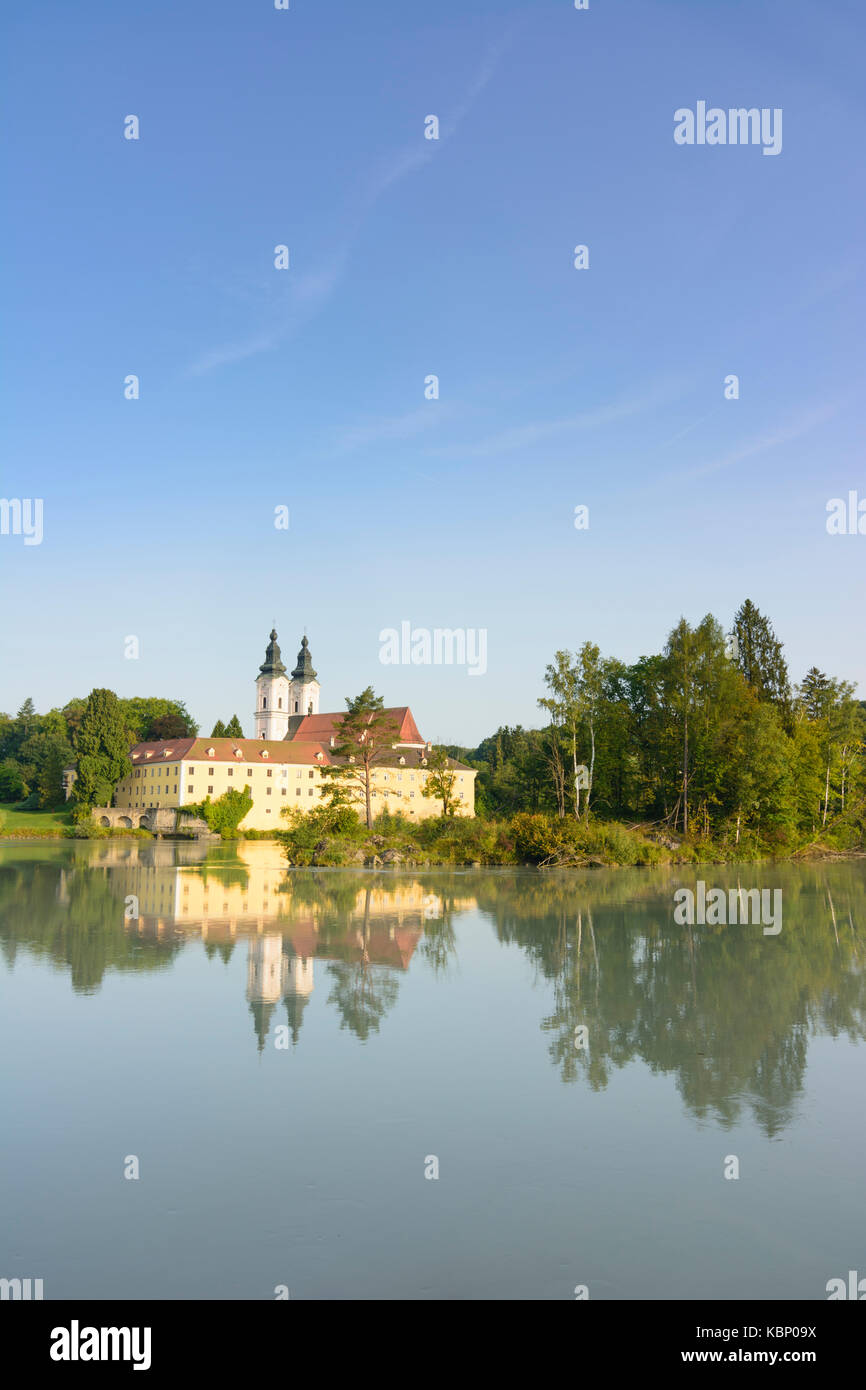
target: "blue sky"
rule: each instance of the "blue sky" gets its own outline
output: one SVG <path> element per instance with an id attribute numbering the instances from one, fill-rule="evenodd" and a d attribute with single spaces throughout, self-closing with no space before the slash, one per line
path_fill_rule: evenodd
<path id="1" fill-rule="evenodd" d="M 262 0 L 153 0 L 145 7 L 51 1 L 5 13 L 4 177 L 13 194 L 4 254 L 3 497 L 44 498 L 43 544 L 0 535 L 3 659 L 0 708 L 14 711 L 28 694 L 42 710 L 97 686 L 184 699 L 204 729 L 236 711 L 250 734 L 253 684 L 273 622 L 291 659 L 306 628 L 328 710 L 370 683 L 392 704 L 410 703 L 425 736 L 472 745 L 502 723 L 537 724 L 544 668 L 556 649 L 592 640 L 626 661 L 660 648 L 675 621 L 714 612 L 726 626 L 746 596 L 772 617 L 796 681 L 810 664 L 866 685 L 863 610 L 866 537 L 826 534 L 826 501 L 866 487 L 863 447 L 864 12 L 855 0 L 696 3 L 692 0 L 592 0 L 586 13 L 556 2 L 295 0 L 287 13 Z M 783 108 L 783 148 L 676 146 L 673 111 L 697 104 Z M 414 626 L 487 629 L 488 670 L 381 665 L 379 632 L 406 619 Z M 140 117 L 140 140 L 122 138 L 126 115 Z M 123 399 L 127 374 L 140 376 L 140 400 Z M 590 247 L 589 269 L 573 269 L 575 244 Z M 589 531 L 574 530 L 576 505 L 590 506 Z M 724 378 L 739 375 L 740 399 L 724 400 Z M 276 245 L 289 245 L 290 270 L 274 269 Z M 440 140 L 423 138 L 429 114 L 440 118 Z M 276 506 L 290 508 L 289 530 L 273 527 Z M 126 636 L 139 637 L 139 660 L 124 659 Z M 439 400 L 424 397 L 427 375 L 439 376 Z"/>

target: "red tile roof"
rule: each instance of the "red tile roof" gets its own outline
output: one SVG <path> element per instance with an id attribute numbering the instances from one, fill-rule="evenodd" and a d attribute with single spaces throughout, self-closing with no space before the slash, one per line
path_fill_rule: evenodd
<path id="1" fill-rule="evenodd" d="M 137 744 L 131 751 L 130 756 L 134 766 L 150 765 L 179 759 L 200 761 L 208 763 L 256 763 L 319 764 L 317 753 L 327 754 L 327 749 L 317 742 L 305 742 L 298 745 L 282 740 L 266 740 L 218 738 L 189 738 Z M 208 756 L 207 749 L 214 748 L 214 756 Z M 237 756 L 235 750 L 240 750 L 241 756 Z M 261 755 L 267 751 L 267 758 Z M 321 761 L 328 761 L 326 755 Z"/>
<path id="2" fill-rule="evenodd" d="M 339 739 L 341 725 L 345 715 L 345 711 L 304 716 L 288 742 L 317 742 L 328 746 L 332 735 Z M 395 731 L 395 742 L 403 744 L 415 744 L 422 745 L 426 742 L 421 736 L 409 707 L 393 707 L 383 711 L 394 725 Z"/>

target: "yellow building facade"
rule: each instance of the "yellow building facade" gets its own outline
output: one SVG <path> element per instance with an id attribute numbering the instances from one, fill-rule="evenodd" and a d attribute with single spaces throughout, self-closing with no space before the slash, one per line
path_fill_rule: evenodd
<path id="1" fill-rule="evenodd" d="M 130 809 L 133 825 L 138 824 L 134 816 L 155 809 L 179 808 L 248 788 L 253 805 L 239 828 L 268 831 L 281 828 L 281 812 L 287 808 L 307 812 L 317 807 L 334 784 L 344 787 L 364 815 L 363 789 L 327 775 L 325 769 L 343 762 L 334 750 L 340 741 L 341 713 L 318 713 L 319 689 L 305 637 L 291 682 L 287 679 L 274 630 L 256 684 L 256 724 L 263 730 L 285 730 L 280 738 L 184 738 L 136 745 L 131 751 L 132 772 L 115 787 L 114 806 Z M 442 814 L 442 800 L 422 794 L 428 780 L 432 745 L 422 738 L 409 707 L 397 707 L 384 711 L 393 730 L 393 742 L 371 770 L 371 801 L 374 816 L 385 809 L 414 821 Z M 457 815 L 474 816 L 475 770 L 449 757 L 446 767 L 452 776 Z"/>

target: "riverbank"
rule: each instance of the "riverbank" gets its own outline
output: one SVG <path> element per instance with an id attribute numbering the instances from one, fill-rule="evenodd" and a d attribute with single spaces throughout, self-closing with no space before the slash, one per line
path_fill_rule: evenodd
<path id="1" fill-rule="evenodd" d="M 836 826 L 822 837 L 762 839 L 745 833 L 733 838 L 684 837 L 659 826 L 629 826 L 612 821 L 563 819 L 523 812 L 507 820 L 437 818 L 411 824 L 399 816 L 379 815 L 371 832 L 354 816 L 335 817 L 315 813 L 291 818 L 289 829 L 278 833 L 290 865 L 320 867 L 530 866 L 544 868 L 629 867 L 854 857 L 866 854 L 866 844 L 859 826 Z"/>
<path id="2" fill-rule="evenodd" d="M 635 826 L 593 819 L 587 822 L 522 812 L 509 819 L 434 818 L 413 824 L 399 816 L 379 815 L 371 832 L 357 817 L 310 813 L 291 817 L 287 830 L 239 832 L 228 841 L 267 839 L 281 844 L 289 867 L 534 867 L 541 868 L 652 867 L 664 865 L 828 860 L 866 857 L 866 843 L 857 825 L 834 826 L 823 835 L 796 839 L 777 836 L 771 840 L 746 833 L 739 838 L 685 837 L 660 826 Z M 51 840 L 70 838 L 154 840 L 150 830 L 76 825 L 66 808 L 43 811 L 22 811 L 5 805 L 0 808 L 0 841 Z"/>

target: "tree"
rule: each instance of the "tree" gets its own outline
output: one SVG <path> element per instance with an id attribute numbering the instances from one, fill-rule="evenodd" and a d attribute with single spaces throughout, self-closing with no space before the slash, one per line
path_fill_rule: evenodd
<path id="1" fill-rule="evenodd" d="M 170 715 L 178 722 L 174 726 L 178 731 L 165 736 L 170 738 L 195 736 L 198 731 L 198 726 L 190 715 L 183 701 L 166 699 L 161 697 L 133 697 L 120 702 L 132 738 L 137 741 L 159 741 L 159 736 L 154 730 L 155 723 Z"/>
<path id="2" fill-rule="evenodd" d="M 551 696 L 539 698 L 538 704 L 550 714 L 552 724 L 564 731 L 570 743 L 573 781 L 574 811 L 576 818 L 580 819 L 580 793 L 577 746 L 580 717 L 580 708 L 577 670 L 573 667 L 570 651 L 560 650 L 555 653 L 555 662 L 547 666 L 545 673 L 545 683 L 551 692 Z M 555 782 L 559 772 L 554 759 L 552 769 Z"/>
<path id="3" fill-rule="evenodd" d="M 453 816 L 458 804 L 456 788 L 457 777 L 451 766 L 451 760 L 443 748 L 435 748 L 427 755 L 427 777 L 421 789 L 422 796 L 426 798 L 435 798 L 442 801 L 442 817 Z"/>
<path id="4" fill-rule="evenodd" d="M 184 814 L 197 816 L 204 820 L 212 831 L 219 833 L 223 839 L 233 838 L 238 827 L 253 805 L 253 800 L 249 787 L 245 786 L 243 792 L 231 788 L 213 801 L 210 797 L 199 803 L 189 803 L 182 808 Z"/>
<path id="5" fill-rule="evenodd" d="M 390 759 L 398 728 L 393 718 L 384 708 L 383 700 L 369 685 L 355 698 L 346 698 L 347 710 L 341 720 L 339 738 L 335 743 L 331 757 L 337 760 L 322 768 L 323 776 L 343 783 L 363 797 L 367 829 L 372 829 L 372 817 L 371 795 L 374 769 Z"/>
<path id="6" fill-rule="evenodd" d="M 217 737 L 222 738 L 227 736 L 227 731 L 225 726 L 221 720 L 217 720 L 212 730 L 211 737 Z"/>
<path id="7" fill-rule="evenodd" d="M 761 613 L 748 598 L 741 606 L 734 618 L 734 634 L 736 638 L 735 660 L 746 680 L 761 701 L 774 703 L 790 720 L 791 692 L 786 663 L 783 654 L 782 644 L 776 637 L 770 620 Z"/>
<path id="8" fill-rule="evenodd" d="M 186 722 L 180 715 L 168 713 L 154 718 L 143 742 L 155 742 L 166 741 L 188 737 L 187 726 Z"/>
<path id="9" fill-rule="evenodd" d="M 74 801 L 82 808 L 109 804 L 116 784 L 132 770 L 129 755 L 129 733 L 120 701 L 113 691 L 97 688 L 90 693 L 78 733 L 77 743 L 78 759 L 78 773 L 73 790 Z"/>
<path id="10" fill-rule="evenodd" d="M 21 801 L 27 797 L 29 789 L 26 783 L 20 766 L 11 759 L 6 759 L 0 766 L 0 802 L 9 803 Z"/>
<path id="11" fill-rule="evenodd" d="M 41 760 L 37 775 L 37 788 L 41 807 L 53 807 L 63 800 L 63 783 L 62 776 L 64 768 L 68 763 L 72 752 L 61 743 L 53 742 L 47 746 L 44 758 Z"/>
<path id="12" fill-rule="evenodd" d="M 226 736 L 241 739 L 244 737 L 243 729 L 237 715 L 233 714 L 229 722 L 226 726 Z"/>
<path id="13" fill-rule="evenodd" d="M 592 793 L 596 753 L 596 721 L 603 688 L 603 673 L 598 646 L 585 642 L 581 648 L 576 662 L 576 682 L 580 713 L 588 728 L 590 744 L 590 759 L 586 792 L 584 800 L 584 812 L 588 817 Z"/>

